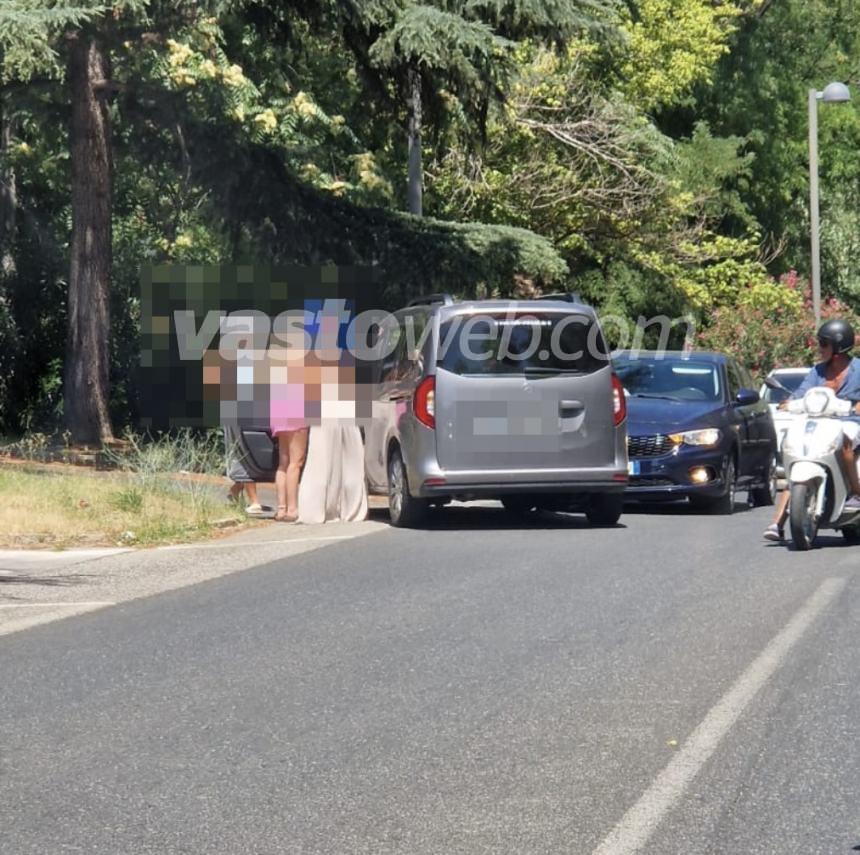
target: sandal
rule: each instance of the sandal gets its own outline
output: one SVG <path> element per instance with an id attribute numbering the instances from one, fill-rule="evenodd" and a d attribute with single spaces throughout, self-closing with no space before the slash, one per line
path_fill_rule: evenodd
<path id="1" fill-rule="evenodd" d="M 287 510 L 286 506 L 278 506 L 278 510 L 273 519 L 278 522 L 291 523 L 297 522 L 298 514 L 287 514 L 286 511 Z"/>
<path id="2" fill-rule="evenodd" d="M 763 534 L 764 539 L 773 542 L 782 542 L 784 539 L 784 529 L 776 523 L 771 523 L 765 530 Z"/>
<path id="3" fill-rule="evenodd" d="M 244 508 L 246 515 L 254 517 L 258 516 L 262 516 L 273 511 L 273 507 L 257 503 L 253 503 Z"/>

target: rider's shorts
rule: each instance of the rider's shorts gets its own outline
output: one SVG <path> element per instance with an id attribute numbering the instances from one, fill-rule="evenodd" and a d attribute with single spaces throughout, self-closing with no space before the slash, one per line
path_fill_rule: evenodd
<path id="1" fill-rule="evenodd" d="M 860 423 L 853 421 L 847 421 L 843 423 L 843 435 L 851 441 L 854 449 L 860 448 Z"/>

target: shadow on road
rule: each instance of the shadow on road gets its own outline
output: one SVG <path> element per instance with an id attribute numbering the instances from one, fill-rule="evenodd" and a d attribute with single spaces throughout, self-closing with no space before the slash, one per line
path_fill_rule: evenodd
<path id="1" fill-rule="evenodd" d="M 712 513 L 704 509 L 694 507 L 684 500 L 679 501 L 651 502 L 635 502 L 625 503 L 624 514 L 645 515 L 683 516 L 707 517 L 717 519 L 724 515 Z M 745 513 L 753 510 L 746 501 L 736 501 L 733 514 Z"/>
<path id="2" fill-rule="evenodd" d="M 583 514 L 573 514 L 544 511 L 519 514 L 512 514 L 500 507 L 474 506 L 457 506 L 431 509 L 420 528 L 429 531 L 462 530 L 577 530 L 596 529 Z M 388 511 L 383 509 L 371 511 L 370 518 L 381 522 L 388 521 Z M 616 526 L 600 528 L 624 528 L 623 520 Z"/>

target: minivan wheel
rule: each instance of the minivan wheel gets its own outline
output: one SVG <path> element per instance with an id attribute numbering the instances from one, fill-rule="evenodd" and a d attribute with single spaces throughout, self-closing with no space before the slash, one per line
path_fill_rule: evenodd
<path id="1" fill-rule="evenodd" d="M 388 486 L 389 512 L 391 525 L 395 527 L 412 527 L 421 522 L 427 512 L 427 501 L 412 496 L 409 489 L 407 476 L 400 449 L 393 449 L 388 464 Z"/>
<path id="2" fill-rule="evenodd" d="M 615 526 L 623 513 L 623 494 L 605 493 L 592 495 L 586 508 L 586 517 L 592 525 L 603 526 Z"/>

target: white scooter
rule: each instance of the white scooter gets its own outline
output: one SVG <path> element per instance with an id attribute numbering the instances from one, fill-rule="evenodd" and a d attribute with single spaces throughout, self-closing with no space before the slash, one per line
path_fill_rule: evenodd
<path id="1" fill-rule="evenodd" d="M 795 548 L 806 551 L 812 548 L 818 530 L 822 528 L 841 530 L 844 537 L 849 543 L 860 543 L 860 509 L 845 509 L 845 504 L 850 492 L 840 464 L 843 442 L 843 420 L 852 414 L 852 402 L 837 398 L 833 391 L 826 387 L 815 387 L 806 392 L 803 398 L 788 401 L 788 411 L 795 414 L 806 414 L 806 419 L 798 419 L 785 436 L 782 449 L 786 475 L 790 492 L 790 531 Z"/>

